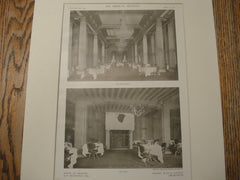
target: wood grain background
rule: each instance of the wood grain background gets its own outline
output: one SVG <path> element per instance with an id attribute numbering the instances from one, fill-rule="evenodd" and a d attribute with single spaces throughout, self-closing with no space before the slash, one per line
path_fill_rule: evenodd
<path id="1" fill-rule="evenodd" d="M 224 134 L 225 154 L 226 172 L 227 180 L 240 180 L 240 60 L 240 0 L 213 0 L 213 5 L 215 20 L 215 26 L 217 38 L 218 58 L 220 77 L 223 118 Z"/>
<path id="2" fill-rule="evenodd" d="M 34 0 L 0 0 L 0 78 L 0 169 L 0 180 L 16 180 L 20 179 L 20 174 L 21 154 L 24 114 L 26 90 L 26 83 L 28 67 L 32 21 L 34 8 Z M 225 152 L 226 172 L 227 180 L 239 180 L 240 178 L 240 90 L 240 69 L 239 65 L 240 49 L 240 0 L 212 0 L 214 8 L 215 23 L 216 29 L 221 89 L 225 147 Z"/>

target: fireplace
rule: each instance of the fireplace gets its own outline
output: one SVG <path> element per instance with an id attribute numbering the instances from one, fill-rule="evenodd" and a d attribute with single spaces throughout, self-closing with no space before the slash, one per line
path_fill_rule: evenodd
<path id="1" fill-rule="evenodd" d="M 119 150 L 132 149 L 133 137 L 133 131 L 129 130 L 106 130 L 106 148 L 108 149 L 115 150 Z"/>
<path id="2" fill-rule="evenodd" d="M 130 113 L 122 113 L 110 112 L 106 112 L 106 124 L 105 128 L 106 132 L 106 149 L 132 149 L 133 137 L 134 125 L 135 127 L 134 119 L 134 115 Z"/>
<path id="3" fill-rule="evenodd" d="M 110 133 L 110 149 L 128 149 L 129 147 L 129 131 L 125 130 L 111 130 Z"/>

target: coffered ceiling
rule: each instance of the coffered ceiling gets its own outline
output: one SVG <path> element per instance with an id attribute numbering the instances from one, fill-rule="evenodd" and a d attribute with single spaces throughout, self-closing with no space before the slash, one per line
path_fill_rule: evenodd
<path id="1" fill-rule="evenodd" d="M 103 88 L 99 89 L 96 88 L 92 89 L 67 89 L 67 100 L 74 103 L 78 102 L 87 107 L 93 107 L 97 110 L 102 111 L 131 112 L 132 110 L 132 106 L 140 106 L 138 105 L 144 106 L 145 109 L 152 110 L 162 108 L 165 102 L 169 100 L 170 98 L 175 97 L 176 103 L 179 104 L 179 92 L 178 88 Z"/>

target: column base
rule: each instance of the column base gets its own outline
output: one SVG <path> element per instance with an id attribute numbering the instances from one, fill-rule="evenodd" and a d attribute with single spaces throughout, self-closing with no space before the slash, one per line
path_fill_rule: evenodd
<path id="1" fill-rule="evenodd" d="M 166 69 L 159 69 L 158 72 L 163 73 L 163 72 L 167 72 Z"/>
<path id="2" fill-rule="evenodd" d="M 169 72 L 176 72 L 176 68 L 169 68 Z"/>
<path id="3" fill-rule="evenodd" d="M 79 66 L 78 65 L 75 69 L 75 71 L 77 74 L 84 71 L 84 68 L 83 68 Z"/>

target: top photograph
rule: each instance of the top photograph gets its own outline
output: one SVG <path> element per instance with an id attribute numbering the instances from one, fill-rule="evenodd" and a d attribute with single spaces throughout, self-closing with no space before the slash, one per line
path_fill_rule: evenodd
<path id="1" fill-rule="evenodd" d="M 87 11 L 71 10 L 70 15 L 68 37 L 68 49 L 61 49 L 68 52 L 68 66 L 67 81 L 147 81 L 178 80 L 178 62 L 176 36 L 175 10 L 115 10 Z M 63 31 L 63 36 L 65 35 Z"/>

